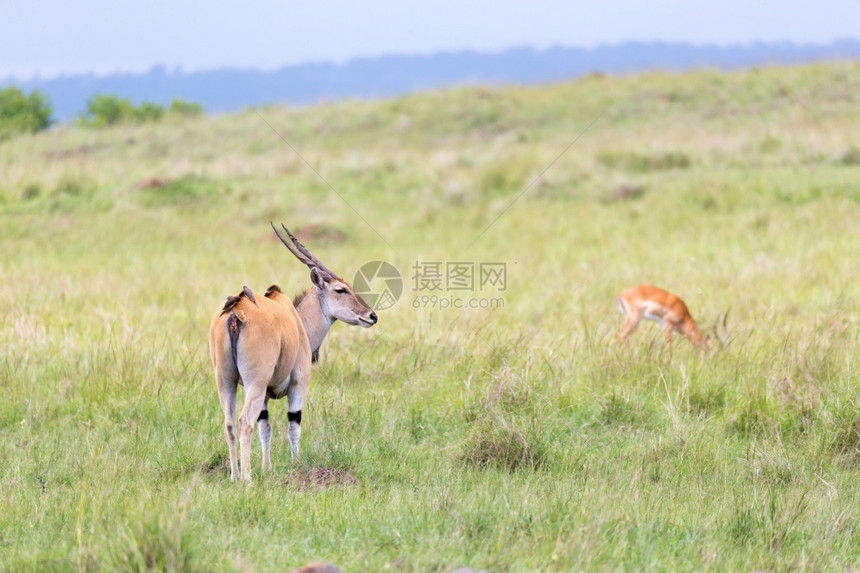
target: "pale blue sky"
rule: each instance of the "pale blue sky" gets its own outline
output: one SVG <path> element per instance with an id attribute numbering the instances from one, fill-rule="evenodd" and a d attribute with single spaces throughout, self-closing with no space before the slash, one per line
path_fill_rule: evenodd
<path id="1" fill-rule="evenodd" d="M 860 1 L 727 0 L 698 3 L 693 0 L 592 0 L 586 1 L 534 0 L 514 3 L 449 0 L 415 3 L 372 0 L 296 2 L 264 0 L 246 3 L 215 1 L 170 2 L 166 0 L 113 2 L 53 0 L 16 1 L 0 0 L 0 77 L 50 77 L 63 73 L 129 71 L 142 71 L 159 64 L 190 70 L 208 69 L 226 66 L 268 69 L 310 61 L 343 61 L 356 57 L 400 53 L 411 54 L 464 49 L 495 51 L 514 46 L 591 46 L 631 40 L 655 40 L 726 44 L 781 40 L 822 43 L 845 37 L 860 38 Z"/>

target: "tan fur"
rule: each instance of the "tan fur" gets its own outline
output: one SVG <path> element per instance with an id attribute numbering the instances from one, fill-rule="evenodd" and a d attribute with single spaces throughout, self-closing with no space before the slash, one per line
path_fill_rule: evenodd
<path id="1" fill-rule="evenodd" d="M 673 332 L 677 332 L 688 338 L 693 345 L 698 349 L 705 347 L 711 349 L 712 345 L 709 339 L 703 337 L 695 321 L 683 300 L 676 295 L 655 286 L 640 285 L 627 288 L 619 294 L 617 300 L 619 309 L 625 316 L 624 322 L 616 338 L 619 342 L 625 339 L 634 332 L 642 319 L 657 320 L 663 324 L 667 351 L 671 352 L 671 346 Z"/>
<path id="2" fill-rule="evenodd" d="M 295 304 L 274 285 L 267 290 L 264 297 L 256 297 L 246 286 L 239 295 L 229 297 L 224 306 L 215 313 L 210 324 L 209 347 L 225 423 L 225 437 L 228 445 L 232 480 L 238 476 L 240 466 L 242 479 L 250 479 L 250 445 L 254 427 L 270 399 L 288 398 L 290 413 L 302 412 L 309 386 L 312 359 L 335 320 L 368 327 L 376 323 L 376 315 L 348 284 L 329 271 L 314 257 L 287 231 L 300 250 L 297 256 L 310 267 L 313 285 Z M 260 436 L 263 449 L 263 469 L 270 469 L 269 440 L 272 432 L 268 418 L 260 420 Z M 244 405 L 238 420 L 238 441 L 241 465 L 237 461 L 235 417 L 235 404 L 238 384 L 245 387 Z M 293 457 L 298 454 L 300 422 L 290 421 L 288 433 Z M 234 330 L 235 354 L 230 331 L 231 324 Z"/>

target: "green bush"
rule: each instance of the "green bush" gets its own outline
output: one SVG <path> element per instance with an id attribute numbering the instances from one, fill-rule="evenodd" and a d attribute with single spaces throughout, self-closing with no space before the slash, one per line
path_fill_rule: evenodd
<path id="1" fill-rule="evenodd" d="M 135 107 L 128 98 L 121 98 L 115 95 L 107 95 L 97 94 L 87 101 L 87 110 L 81 119 L 81 123 L 88 126 L 100 128 L 124 122 L 133 123 L 147 123 L 156 122 L 162 119 L 166 113 L 187 117 L 198 115 L 202 113 L 202 106 L 194 102 L 189 102 L 179 99 L 173 99 L 167 111 L 163 106 L 150 102 L 144 102 Z"/>
<path id="2" fill-rule="evenodd" d="M 35 133 L 48 127 L 51 122 L 52 109 L 45 96 L 39 92 L 35 91 L 25 95 L 19 88 L 11 87 L 0 90 L 0 141 L 19 133 Z"/>
<path id="3" fill-rule="evenodd" d="M 171 102 L 168 112 L 171 114 L 188 117 L 200 115 L 203 113 L 203 109 L 202 105 L 196 102 L 189 102 L 175 97 Z"/>
<path id="4" fill-rule="evenodd" d="M 851 147 L 842 154 L 839 159 L 837 163 L 847 166 L 851 166 L 860 165 L 860 150 L 856 147 Z"/>
<path id="5" fill-rule="evenodd" d="M 120 98 L 114 95 L 103 95 L 97 94 L 87 101 L 87 110 L 82 119 L 84 124 L 93 127 L 104 127 L 128 120 L 132 115 L 134 108 L 128 98 Z"/>
<path id="6" fill-rule="evenodd" d="M 133 122 L 140 123 L 155 122 L 161 119 L 164 114 L 164 108 L 156 104 L 149 102 L 145 102 L 136 108 L 132 108 L 130 116 Z"/>

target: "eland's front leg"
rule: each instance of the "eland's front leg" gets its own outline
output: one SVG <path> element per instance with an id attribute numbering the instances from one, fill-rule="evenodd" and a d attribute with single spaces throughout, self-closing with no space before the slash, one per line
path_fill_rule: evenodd
<path id="1" fill-rule="evenodd" d="M 271 438 L 272 433 L 268 410 L 268 395 L 264 401 L 263 408 L 258 417 L 258 428 L 262 451 L 262 469 L 265 471 L 271 471 L 271 458 L 270 454 Z"/>

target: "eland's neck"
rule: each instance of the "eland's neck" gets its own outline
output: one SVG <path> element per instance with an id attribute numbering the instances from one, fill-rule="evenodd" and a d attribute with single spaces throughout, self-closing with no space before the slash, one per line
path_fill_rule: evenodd
<path id="1" fill-rule="evenodd" d="M 303 297 L 296 307 L 296 309 L 302 322 L 308 337 L 312 351 L 319 349 L 334 321 L 334 319 L 326 315 L 321 306 L 319 296 L 317 289 L 312 287 Z"/>

